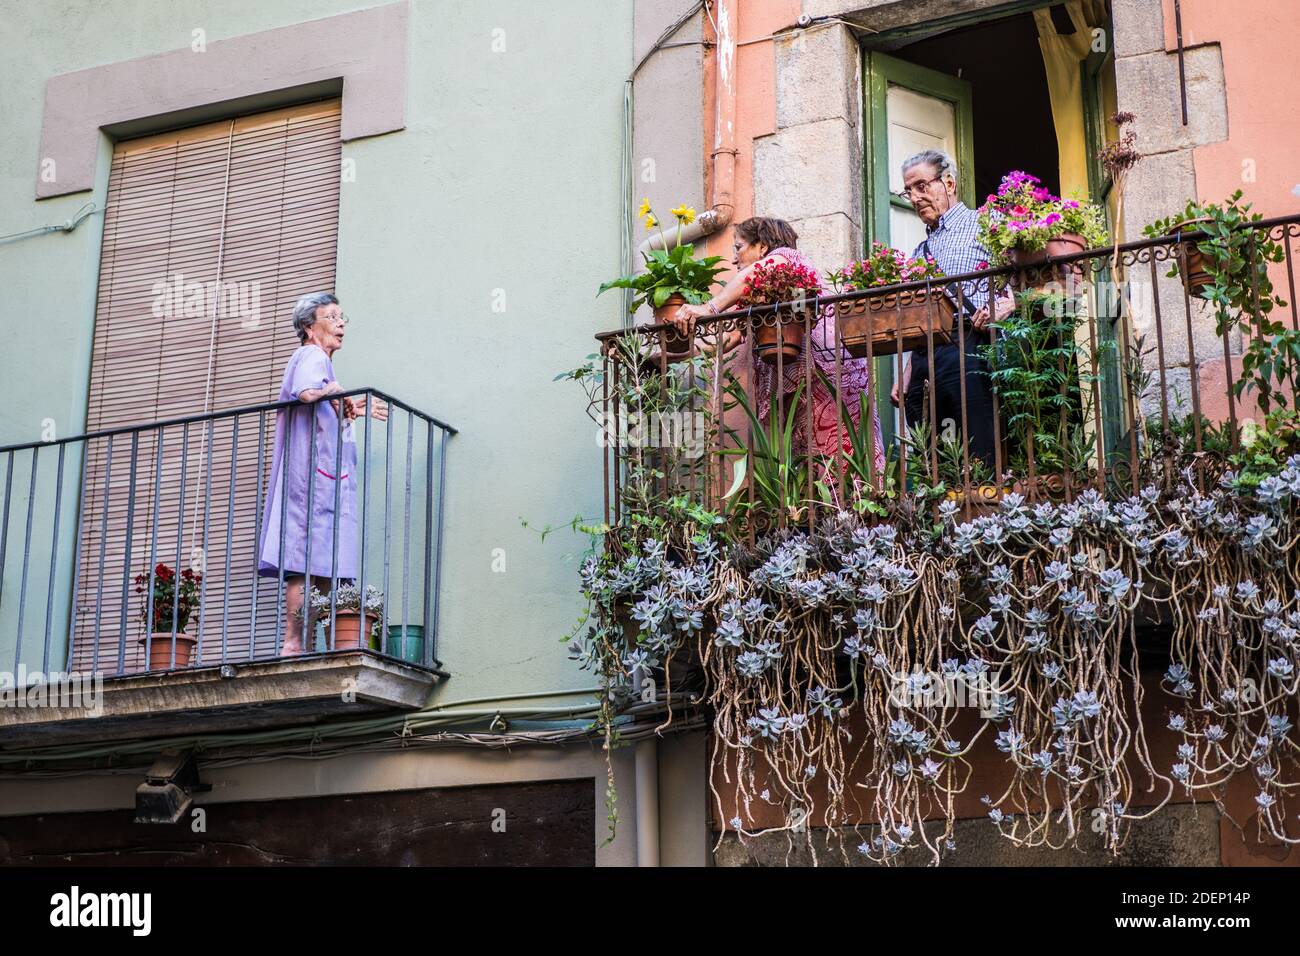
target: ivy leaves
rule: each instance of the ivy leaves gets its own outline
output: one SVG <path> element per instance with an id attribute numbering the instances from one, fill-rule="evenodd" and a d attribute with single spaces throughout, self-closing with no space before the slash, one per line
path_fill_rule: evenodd
<path id="1" fill-rule="evenodd" d="M 1238 398 L 1251 391 L 1257 392 L 1259 405 L 1266 412 L 1274 406 L 1286 407 L 1300 384 L 1300 333 L 1271 318 L 1272 310 L 1287 303 L 1275 294 L 1269 275 L 1269 264 L 1285 261 L 1284 248 L 1270 236 L 1270 230 L 1257 227 L 1263 216 L 1251 212 L 1252 205 L 1240 202 L 1243 192 L 1237 189 L 1224 204 L 1190 202 L 1181 214 L 1156 221 L 1144 228 L 1144 235 L 1156 237 L 1187 232 L 1204 233 L 1193 248 L 1201 254 L 1211 282 L 1200 290 L 1198 297 L 1214 305 L 1217 335 L 1222 336 L 1239 329 L 1248 336 L 1241 362 L 1241 375 L 1230 387 Z M 1168 275 L 1179 276 L 1181 266 L 1175 261 Z"/>

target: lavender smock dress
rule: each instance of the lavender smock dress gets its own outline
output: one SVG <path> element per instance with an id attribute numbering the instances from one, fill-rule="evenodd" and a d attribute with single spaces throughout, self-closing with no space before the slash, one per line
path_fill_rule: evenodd
<path id="1" fill-rule="evenodd" d="M 262 576 L 278 576 L 282 567 L 286 576 L 306 574 L 309 539 L 312 576 L 353 578 L 357 577 L 358 535 L 356 508 L 356 445 L 352 421 L 343 420 L 341 452 L 339 456 L 339 419 L 330 401 L 322 401 L 314 406 L 291 406 L 277 411 L 275 443 L 263 514 L 258 570 Z M 321 389 L 336 380 L 329 356 L 318 345 L 305 345 L 297 349 L 287 362 L 278 401 L 297 400 L 304 391 Z M 337 565 L 334 561 L 336 487 L 338 492 Z M 313 428 L 315 435 L 315 461 L 309 461 Z M 283 554 L 281 550 L 281 523 L 284 527 Z M 311 496 L 310 523 L 308 503 Z"/>

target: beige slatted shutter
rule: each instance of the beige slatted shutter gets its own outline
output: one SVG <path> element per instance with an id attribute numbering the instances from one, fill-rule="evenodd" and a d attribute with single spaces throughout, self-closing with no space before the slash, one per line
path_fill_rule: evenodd
<path id="1" fill-rule="evenodd" d="M 287 358 L 299 344 L 289 324 L 292 304 L 302 293 L 334 289 L 340 176 L 340 102 L 329 100 L 122 142 L 114 150 L 105 220 L 91 372 L 88 432 L 274 402 Z M 154 497 L 158 433 L 142 432 L 137 443 L 133 519 L 128 523 L 131 482 L 131 437 L 116 436 L 109 461 L 107 438 L 89 443 L 73 668 L 114 672 L 144 669 L 139 612 L 143 602 L 128 579 L 148 569 L 156 535 L 156 561 L 175 567 L 179 539 L 182 567 L 189 566 L 194 547 L 202 549 L 207 572 L 202 627 L 196 614 L 186 633 L 200 637 L 204 662 L 221 659 L 223 629 L 227 658 L 247 659 L 251 634 L 257 634 L 257 657 L 271 653 L 277 604 L 274 580 L 256 580 L 255 559 L 259 458 L 263 485 L 269 471 L 275 421 L 272 413 L 260 435 L 258 415 L 239 417 L 233 495 L 231 477 L 234 418 L 203 425 L 168 428 L 162 438 L 162 480 Z M 126 581 L 125 655 L 119 657 Z M 252 621 L 253 589 L 257 589 L 257 622 Z M 129 566 L 125 555 L 128 530 L 132 539 Z"/>

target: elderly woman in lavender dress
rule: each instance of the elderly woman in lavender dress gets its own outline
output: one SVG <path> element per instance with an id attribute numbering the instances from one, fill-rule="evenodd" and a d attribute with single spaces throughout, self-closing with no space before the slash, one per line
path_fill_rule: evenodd
<path id="1" fill-rule="evenodd" d="M 787 221 L 755 216 L 736 225 L 734 248 L 737 273 L 706 305 L 683 305 L 670 321 L 685 334 L 690 334 L 697 319 L 731 308 L 741 301 L 746 280 L 756 262 L 790 262 L 810 267 L 809 261 L 796 250 L 797 234 Z M 797 452 L 822 455 L 827 473 L 838 455 L 852 454 L 852 443 L 842 421 L 833 388 L 828 388 L 818 375 L 813 377 L 809 395 L 801 397 L 793 440 Z M 859 424 L 861 410 L 860 395 L 867 393 L 874 435 L 874 464 L 877 475 L 884 475 L 885 453 L 879 419 L 872 396 L 869 362 L 841 352 L 838 359 L 840 397 L 855 424 Z M 810 350 L 815 366 L 821 369 L 831 383 L 835 382 L 837 366 L 834 308 L 827 306 L 810 334 Z M 758 416 L 765 420 L 770 413 L 775 375 L 772 365 L 754 358 L 752 374 Z M 783 390 L 788 396 L 806 381 L 802 357 L 784 366 Z M 727 333 L 721 347 L 725 352 L 736 347 L 742 338 L 739 329 Z M 805 417 L 811 414 L 813 449 L 807 449 Z"/>
<path id="2" fill-rule="evenodd" d="M 258 569 L 262 576 L 285 577 L 286 636 L 281 653 L 287 655 L 303 653 L 303 627 L 299 613 L 304 603 L 308 573 L 319 590 L 328 591 L 334 580 L 356 578 L 358 558 L 356 502 L 356 447 L 352 421 L 366 412 L 368 396 L 321 401 L 313 406 L 282 408 L 277 414 L 275 444 L 263 516 Z M 347 321 L 334 295 L 322 292 L 302 296 L 295 305 L 292 323 L 302 344 L 287 363 L 278 400 L 308 403 L 346 391 L 335 377 L 331 358 L 342 347 Z M 369 411 L 378 421 L 387 419 L 387 403 L 371 398 Z M 316 436 L 312 459 L 312 431 Z"/>

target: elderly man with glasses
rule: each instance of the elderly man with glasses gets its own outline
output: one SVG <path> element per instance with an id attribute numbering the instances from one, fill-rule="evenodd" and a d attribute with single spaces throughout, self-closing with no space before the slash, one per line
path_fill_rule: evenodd
<path id="1" fill-rule="evenodd" d="M 931 256 L 946 275 L 958 275 L 986 268 L 990 253 L 978 242 L 978 214 L 958 198 L 956 164 L 946 152 L 928 149 L 907 159 L 902 166 L 904 188 L 901 195 L 908 200 L 926 227 L 926 239 L 918 245 L 913 256 Z M 959 296 L 954 285 L 947 294 L 959 308 L 958 321 L 964 322 L 965 366 L 966 443 L 972 459 L 980 459 L 992 470 L 994 466 L 994 419 L 991 388 L 987 364 L 978 354 L 979 345 L 988 343 L 987 328 L 1010 311 L 1014 304 L 1009 295 L 994 298 L 994 316 L 988 310 L 989 280 L 963 281 Z M 927 352 L 913 352 L 905 366 L 901 383 L 896 383 L 891 398 L 896 406 L 902 397 L 907 426 L 928 421 L 927 381 L 935 394 L 935 426 L 942 431 L 947 420 L 962 430 L 962 366 L 957 329 L 953 329 L 953 343 L 934 347 L 932 369 Z"/>

